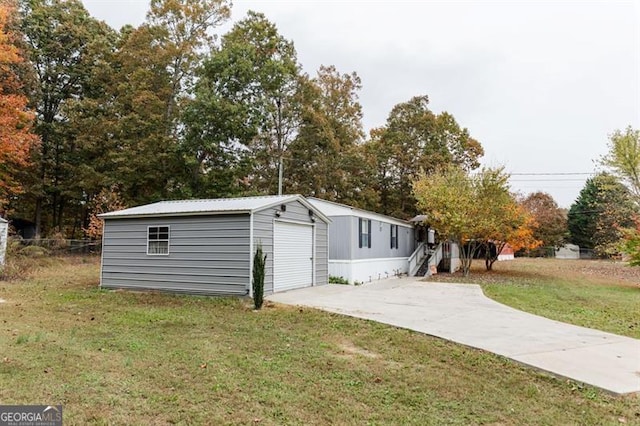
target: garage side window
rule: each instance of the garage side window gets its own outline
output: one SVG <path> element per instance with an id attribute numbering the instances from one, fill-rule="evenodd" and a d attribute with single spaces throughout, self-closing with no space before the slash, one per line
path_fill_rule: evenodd
<path id="1" fill-rule="evenodd" d="M 148 255 L 169 255 L 169 226 L 149 226 L 148 229 L 147 252 Z"/>
<path id="2" fill-rule="evenodd" d="M 359 217 L 359 248 L 371 248 L 371 220 L 364 219 Z"/>
<path id="3" fill-rule="evenodd" d="M 390 225 L 390 235 L 391 249 L 397 249 L 399 248 L 398 239 L 398 225 Z"/>

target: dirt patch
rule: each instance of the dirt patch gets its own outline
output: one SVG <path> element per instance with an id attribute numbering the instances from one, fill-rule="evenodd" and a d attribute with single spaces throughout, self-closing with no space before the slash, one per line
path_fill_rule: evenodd
<path id="1" fill-rule="evenodd" d="M 352 342 L 344 341 L 338 345 L 341 351 L 340 355 L 346 357 L 361 356 L 372 359 L 376 359 L 380 357 L 380 355 L 374 352 L 370 351 L 366 349 L 355 346 Z"/>

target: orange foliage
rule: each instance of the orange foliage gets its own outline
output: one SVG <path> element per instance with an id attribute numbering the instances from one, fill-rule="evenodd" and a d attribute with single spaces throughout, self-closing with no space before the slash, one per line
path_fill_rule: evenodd
<path id="1" fill-rule="evenodd" d="M 508 242 L 515 252 L 525 249 L 526 250 L 532 250 L 542 245 L 542 241 L 536 240 L 534 237 L 534 231 L 538 225 L 533 216 L 525 211 L 521 206 L 517 205 L 515 214 L 519 215 L 521 217 L 522 223 L 519 227 L 517 227 L 509 237 Z"/>
<path id="2" fill-rule="evenodd" d="M 19 89 L 19 82 L 11 66 L 22 61 L 19 50 L 13 43 L 13 36 L 8 28 L 15 10 L 8 2 L 1 2 L 0 7 L 0 208 L 6 203 L 10 195 L 21 192 L 21 187 L 16 178 L 18 171 L 29 165 L 29 155 L 32 149 L 39 141 L 38 137 L 30 132 L 34 119 L 34 113 L 27 111 L 27 101 L 26 97 L 15 92 Z"/>
<path id="3" fill-rule="evenodd" d="M 93 212 L 91 213 L 88 227 L 83 230 L 88 237 L 94 239 L 101 239 L 103 234 L 103 221 L 97 216 L 100 214 L 124 209 L 126 206 L 121 200 L 116 188 L 114 187 L 108 189 L 102 189 L 93 201 Z"/>

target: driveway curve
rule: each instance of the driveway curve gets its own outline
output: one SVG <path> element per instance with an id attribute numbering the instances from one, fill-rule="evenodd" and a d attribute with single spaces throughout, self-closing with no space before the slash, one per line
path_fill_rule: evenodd
<path id="1" fill-rule="evenodd" d="M 551 373 L 595 386 L 615 394 L 640 393 L 640 340 L 559 322 L 517 310 L 487 298 L 479 285 L 421 282 L 411 278 L 397 278 L 370 283 L 360 286 L 332 285 L 308 288 L 270 295 L 267 299 L 279 303 L 311 307 L 332 312 L 375 321 L 413 330 L 498 354 Z"/>

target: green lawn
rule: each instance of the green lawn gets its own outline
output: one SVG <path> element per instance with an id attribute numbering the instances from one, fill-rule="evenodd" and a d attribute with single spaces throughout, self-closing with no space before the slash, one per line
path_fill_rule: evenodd
<path id="1" fill-rule="evenodd" d="M 0 401 L 4 404 L 64 404 L 65 424 L 367 424 L 507 424 L 640 424 L 640 396 L 615 398 L 593 388 L 554 378 L 494 355 L 389 326 L 308 309 L 272 306 L 253 313 L 247 300 L 181 296 L 161 294 L 101 291 L 97 288 L 98 266 L 96 260 L 70 259 L 52 263 L 24 281 L 0 282 L 0 297 L 8 301 L 0 306 Z"/>
<path id="2" fill-rule="evenodd" d="M 568 260 L 518 258 L 512 261 L 494 263 L 494 270 L 489 272 L 484 270 L 484 262 L 476 261 L 470 276 L 465 278 L 458 274 L 440 274 L 429 279 L 435 281 L 478 283 L 482 285 L 485 294 L 497 301 L 516 308 L 553 319 L 640 339 L 640 267 L 633 268 L 622 263 L 594 260 Z"/>

